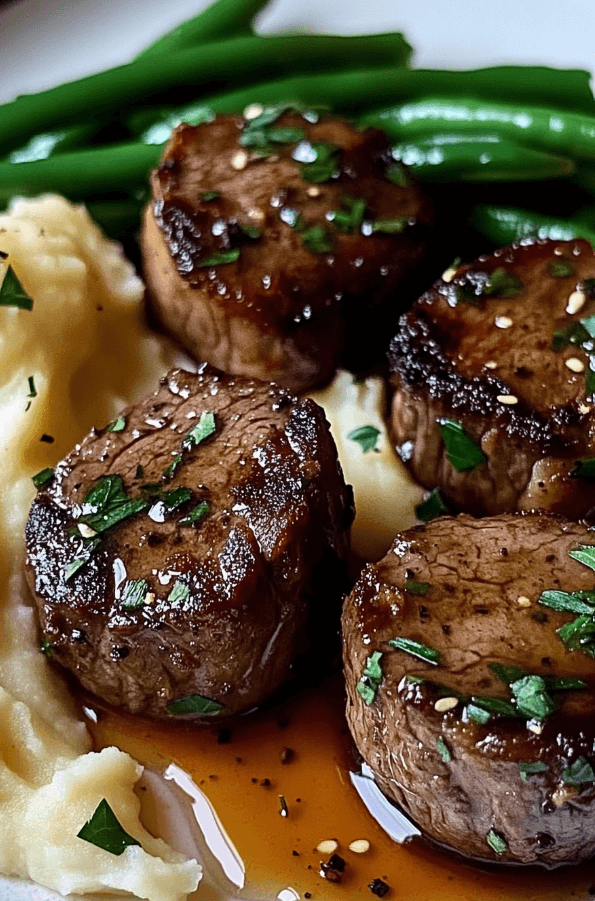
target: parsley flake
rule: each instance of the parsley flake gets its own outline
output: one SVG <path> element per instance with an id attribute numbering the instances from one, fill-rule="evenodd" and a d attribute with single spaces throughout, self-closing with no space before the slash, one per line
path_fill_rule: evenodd
<path id="1" fill-rule="evenodd" d="M 339 174 L 338 161 L 339 148 L 330 143 L 301 141 L 292 152 L 292 158 L 301 164 L 301 172 L 303 179 L 313 183 L 324 183 Z"/>
<path id="2" fill-rule="evenodd" d="M 407 578 L 405 582 L 404 590 L 408 594 L 416 596 L 425 596 L 432 588 L 432 584 L 430 583 Z"/>
<path id="3" fill-rule="evenodd" d="M 121 596 L 121 606 L 126 609 L 130 610 L 134 610 L 144 606 L 146 593 L 147 595 L 148 584 L 146 580 L 130 580 L 125 583 Z"/>
<path id="4" fill-rule="evenodd" d="M 106 432 L 119 432 L 124 430 L 126 426 L 126 420 L 124 416 L 120 415 L 115 421 L 109 424 L 106 428 Z"/>
<path id="5" fill-rule="evenodd" d="M 499 267 L 491 272 L 483 289 L 483 294 L 489 296 L 496 296 L 504 298 L 514 297 L 522 290 L 523 286 L 521 281 L 515 276 L 503 267 Z"/>
<path id="6" fill-rule="evenodd" d="M 212 254 L 194 262 L 194 265 L 198 268 L 205 268 L 228 264 L 232 263 L 238 260 L 240 256 L 240 248 L 235 248 L 227 251 Z"/>
<path id="7" fill-rule="evenodd" d="M 565 278 L 574 275 L 575 271 L 571 264 L 562 260 L 550 260 L 548 267 L 548 271 L 551 276 L 557 278 Z"/>
<path id="8" fill-rule="evenodd" d="M 592 569 L 595 569 L 595 546 L 581 545 L 569 552 L 569 556 L 574 559 Z"/>
<path id="9" fill-rule="evenodd" d="M 382 657 L 382 652 L 376 651 L 367 658 L 365 667 L 357 685 L 357 690 L 360 695 L 368 706 L 372 704 L 376 697 L 378 689 L 383 677 L 380 661 Z"/>
<path id="10" fill-rule="evenodd" d="M 192 525 L 199 522 L 205 518 L 210 509 L 209 504 L 203 500 L 186 515 L 186 516 L 179 520 L 179 525 Z"/>
<path id="11" fill-rule="evenodd" d="M 445 456 L 457 472 L 471 471 L 486 464 L 487 458 L 481 449 L 468 434 L 462 424 L 456 420 L 442 419 L 439 425 L 445 448 Z"/>
<path id="12" fill-rule="evenodd" d="M 429 522 L 438 517 L 444 515 L 448 515 L 450 511 L 443 499 L 439 488 L 434 488 L 425 499 L 415 506 L 415 517 L 422 522 Z"/>
<path id="13" fill-rule="evenodd" d="M 355 198 L 348 195 L 343 195 L 340 199 L 341 208 L 337 210 L 333 210 L 327 217 L 340 232 L 347 233 L 357 233 L 361 228 L 364 218 L 366 202 L 363 198 Z"/>
<path id="14" fill-rule="evenodd" d="M 189 586 L 178 579 L 174 584 L 170 593 L 167 599 L 169 603 L 178 603 L 186 601 L 189 598 L 190 592 Z"/>
<path id="15" fill-rule="evenodd" d="M 176 716 L 188 715 L 192 714 L 206 716 L 213 716 L 218 714 L 223 710 L 224 705 L 217 701 L 197 694 L 192 694 L 181 698 L 170 701 L 166 706 L 166 711 L 170 714 Z"/>
<path id="16" fill-rule="evenodd" d="M 403 217 L 394 217 L 392 218 L 379 218 L 372 221 L 371 225 L 373 233 L 390 234 L 401 234 L 404 230 L 408 223 L 408 219 Z"/>
<path id="17" fill-rule="evenodd" d="M 203 411 L 200 416 L 198 421 L 190 430 L 185 437 L 182 445 L 184 450 L 189 450 L 197 446 L 213 434 L 216 429 L 215 414 L 209 411 Z"/>
<path id="18" fill-rule="evenodd" d="M 360 445 L 364 454 L 372 451 L 379 453 L 377 445 L 380 434 L 380 429 L 371 425 L 365 425 L 352 430 L 347 436 L 348 439 L 357 443 Z"/>
<path id="19" fill-rule="evenodd" d="M 445 763 L 450 762 L 451 758 L 451 753 L 443 737 L 439 736 L 436 743 L 438 752 Z"/>
<path id="20" fill-rule="evenodd" d="M 541 761 L 535 761 L 533 762 L 519 762 L 519 770 L 520 776 L 523 781 L 528 781 L 529 776 L 547 771 L 547 765 Z"/>
<path id="21" fill-rule="evenodd" d="M 441 656 L 439 651 L 414 640 L 402 637 L 398 637 L 389 640 L 389 644 L 397 649 L 408 653 L 434 665 L 439 665 Z"/>
<path id="22" fill-rule="evenodd" d="M 506 840 L 502 835 L 492 828 L 488 833 L 486 839 L 488 844 L 497 854 L 501 854 L 505 853 L 508 847 Z"/>
<path id="23" fill-rule="evenodd" d="M 54 474 L 54 470 L 51 468 L 46 468 L 35 474 L 32 478 L 33 483 L 38 490 L 44 487 L 52 481 Z"/>
<path id="24" fill-rule="evenodd" d="M 584 757 L 579 757 L 562 771 L 562 781 L 566 784 L 577 786 L 588 783 L 593 783 L 595 780 L 595 774 L 591 763 Z"/>
<path id="25" fill-rule="evenodd" d="M 10 264 L 7 268 L 4 278 L 0 287 L 0 306 L 13 307 L 29 311 L 33 310 L 33 299 L 27 294 Z"/>
<path id="26" fill-rule="evenodd" d="M 119 856 L 130 846 L 140 846 L 140 842 L 135 839 L 126 832 L 117 819 L 106 799 L 102 799 L 91 818 L 85 824 L 76 836 L 110 853 Z"/>
<path id="27" fill-rule="evenodd" d="M 591 483 L 595 483 L 595 458 L 581 458 L 575 462 L 575 466 L 569 475 L 573 478 L 578 478 Z"/>

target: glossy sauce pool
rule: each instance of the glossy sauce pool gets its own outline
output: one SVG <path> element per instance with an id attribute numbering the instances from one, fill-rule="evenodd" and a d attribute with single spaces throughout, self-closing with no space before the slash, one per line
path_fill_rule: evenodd
<path id="1" fill-rule="evenodd" d="M 339 901 L 352 898 L 375 899 L 368 885 L 378 877 L 391 886 L 386 898 L 398 901 L 569 901 L 572 897 L 584 901 L 595 896 L 595 863 L 549 871 L 535 868 L 491 868 L 475 866 L 417 840 L 402 846 L 395 844 L 369 814 L 350 783 L 349 773 L 356 765 L 344 716 L 343 686 L 340 677 L 333 677 L 316 689 L 304 690 L 269 711 L 252 714 L 228 729 L 159 724 L 110 711 L 100 711 L 98 723 L 90 725 L 97 749 L 113 743 L 146 764 L 163 770 L 173 761 L 189 773 L 209 798 L 246 866 L 246 886 L 241 896 L 276 898 L 279 891 L 290 885 L 301 897 L 319 901 Z M 347 863 L 340 885 L 329 882 L 319 874 L 320 863 L 329 859 L 315 848 L 322 840 L 337 840 L 337 851 Z M 359 838 L 370 842 L 369 851 L 359 854 L 349 850 L 349 845 Z M 280 795 L 285 799 L 288 816 L 282 817 Z"/>

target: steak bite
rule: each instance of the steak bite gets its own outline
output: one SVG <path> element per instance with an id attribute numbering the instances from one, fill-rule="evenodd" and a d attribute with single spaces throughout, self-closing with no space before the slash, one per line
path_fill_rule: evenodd
<path id="1" fill-rule="evenodd" d="M 595 505 L 595 253 L 586 240 L 541 241 L 508 247 L 447 273 L 402 316 L 388 355 L 394 389 L 391 424 L 394 442 L 418 481 L 427 488 L 438 487 L 456 508 L 478 515 L 542 508 L 574 517 L 586 516 Z"/>
<path id="2" fill-rule="evenodd" d="M 26 529 L 28 578 L 39 610 L 43 646 L 58 663 L 72 671 L 82 685 L 109 704 L 152 717 L 191 716 L 196 719 L 242 713 L 258 706 L 286 680 L 298 653 L 306 650 L 305 630 L 309 613 L 314 613 L 321 632 L 330 612 L 338 616 L 352 507 L 323 411 L 312 400 L 298 400 L 277 386 L 223 374 L 204 364 L 196 374 L 177 370 L 165 377 L 156 392 L 123 413 L 108 429 L 92 432 L 57 466 L 52 480 L 34 499 Z"/>
<path id="3" fill-rule="evenodd" d="M 398 312 L 392 297 L 388 308 L 384 301 L 424 254 L 425 227 L 430 221 L 429 203 L 393 158 L 387 136 L 375 129 L 359 130 L 337 118 L 320 120 L 316 114 L 255 107 L 256 117 L 222 116 L 199 126 L 180 125 L 173 133 L 160 165 L 151 178 L 153 200 L 146 212 L 142 235 L 144 273 L 156 318 L 198 359 L 204 359 L 226 371 L 276 381 L 297 392 L 325 382 L 332 376 L 342 351 L 366 366 L 385 350 L 391 331 L 382 331 L 383 318 L 388 316 L 393 330 Z"/>
<path id="4" fill-rule="evenodd" d="M 550 514 L 520 514 L 475 520 L 468 516 L 445 517 L 397 536 L 390 551 L 379 563 L 366 567 L 344 605 L 343 641 L 347 694 L 347 719 L 355 742 L 381 790 L 411 816 L 426 836 L 465 855 L 482 860 L 551 865 L 588 860 L 595 852 L 595 592 L 595 534 L 584 526 Z"/>

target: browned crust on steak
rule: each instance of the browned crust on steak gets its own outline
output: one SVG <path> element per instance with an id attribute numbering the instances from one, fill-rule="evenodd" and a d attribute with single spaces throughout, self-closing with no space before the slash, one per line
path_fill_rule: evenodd
<path id="1" fill-rule="evenodd" d="M 428 488 L 440 487 L 455 506 L 480 516 L 539 507 L 575 517 L 586 515 L 595 503 L 595 487 L 570 476 L 578 459 L 595 455 L 595 414 L 585 385 L 590 355 L 575 343 L 556 351 L 552 348 L 553 333 L 595 313 L 595 293 L 584 289 L 585 281 L 595 277 L 595 254 L 586 240 L 567 242 L 541 241 L 503 249 L 458 270 L 452 281 L 439 280 L 401 319 L 389 353 L 394 393 L 391 426 L 394 439 L 419 482 Z M 469 472 L 458 473 L 446 459 L 439 421 L 447 417 L 459 421 L 488 457 L 486 465 Z M 523 289 L 513 297 L 480 294 L 490 274 L 501 267 L 519 279 Z M 578 289 L 583 291 L 584 305 L 575 312 L 567 312 L 569 297 Z M 572 274 L 562 277 L 552 275 L 552 268 L 559 264 L 571 266 Z M 461 300 L 461 290 L 476 291 L 476 306 Z M 576 372 L 565 364 L 569 361 L 583 371 Z"/>
<path id="2" fill-rule="evenodd" d="M 326 119 L 313 123 L 297 114 L 284 114 L 274 126 L 302 128 L 309 142 L 331 143 L 338 148 L 338 175 L 317 185 L 303 179 L 300 165 L 292 156 L 297 142 L 276 145 L 274 156 L 260 157 L 239 145 L 244 119 L 222 115 L 209 124 L 177 127 L 151 180 L 153 200 L 145 215 L 142 239 L 144 272 L 154 310 L 161 322 L 198 359 L 205 359 L 226 371 L 277 381 L 299 392 L 331 378 L 345 344 L 358 346 L 360 359 L 380 326 L 382 302 L 420 259 L 424 250 L 424 229 L 431 221 L 430 205 L 413 182 L 402 188 L 386 178 L 387 167 L 393 164 L 388 139 L 377 129 L 359 131 L 341 119 Z M 366 200 L 366 220 L 404 218 L 408 223 L 401 234 L 341 233 L 326 217 L 340 208 L 343 195 Z M 306 246 L 302 235 L 313 226 L 323 227 L 332 238 L 333 252 L 315 253 Z M 235 263 L 202 268 L 204 257 L 237 248 L 241 254 Z M 299 229 L 286 223 L 290 210 L 300 217 Z M 260 228 L 261 237 L 249 238 L 241 229 Z M 207 201 L 201 199 L 204 193 L 216 191 L 219 196 Z M 392 323 L 398 311 L 391 309 Z"/>
<path id="3" fill-rule="evenodd" d="M 427 836 L 466 855 L 482 860 L 553 865 L 590 859 L 595 851 L 595 784 L 574 787 L 563 782 L 562 771 L 580 756 L 594 763 L 595 713 L 595 661 L 584 653 L 567 651 L 555 630 L 575 617 L 537 604 L 544 589 L 593 590 L 593 571 L 567 556 L 580 543 L 595 544 L 595 535 L 587 527 L 544 513 L 475 520 L 470 517 L 444 518 L 397 536 L 389 553 L 378 564 L 367 566 L 345 603 L 343 615 L 344 662 L 348 695 L 347 717 L 355 743 L 383 792 L 403 807 Z M 471 696 L 511 697 L 510 691 L 488 666 L 495 663 L 518 667 L 532 675 L 581 678 L 588 688 L 558 693 L 559 709 L 543 721 L 541 734 L 527 718 L 494 717 L 484 725 L 466 720 L 465 705 Z M 380 650 L 382 677 L 375 699 L 368 705 L 356 689 L 369 656 Z M 433 665 L 388 644 L 395 637 L 411 639 L 441 652 L 440 665 Z M 521 779 L 519 762 L 544 762 L 546 770 Z M 487 842 L 491 829 L 504 839 L 507 848 L 499 855 Z M 431 585 L 423 596 L 405 591 L 408 578 Z M 453 710 L 436 710 L 435 704 L 443 697 L 453 698 Z"/>
<path id="4" fill-rule="evenodd" d="M 108 703 L 136 713 L 163 718 L 171 701 L 197 694 L 222 704 L 221 717 L 245 712 L 257 706 L 285 681 L 299 650 L 305 650 L 305 625 L 310 610 L 315 608 L 321 630 L 325 629 L 325 614 L 340 602 L 342 585 L 339 579 L 328 583 L 347 554 L 351 506 L 323 411 L 311 400 L 298 400 L 277 386 L 223 374 L 204 364 L 197 374 L 176 370 L 164 378 L 156 392 L 124 412 L 125 426 L 121 431 L 94 431 L 56 467 L 54 481 L 34 500 L 26 530 L 29 581 L 39 609 L 42 638 L 50 645 L 52 659 L 73 672 L 83 686 Z M 155 508 L 129 517 L 108 529 L 86 565 L 68 579 L 64 568 L 86 550 L 77 523 L 87 490 L 105 475 L 120 475 L 130 499 L 142 497 L 145 484 L 150 495 L 183 487 L 192 490 L 192 499 L 170 513 Z M 204 411 L 215 414 L 216 432 L 196 446 L 183 450 L 182 441 Z M 139 608 L 126 610 L 121 595 L 126 581 L 147 580 L 147 593 Z M 206 518 L 192 526 L 179 522 L 203 500 L 210 506 Z M 168 599 L 175 585 L 182 586 L 186 596 Z M 181 455 L 173 477 L 163 477 L 167 469 Z"/>

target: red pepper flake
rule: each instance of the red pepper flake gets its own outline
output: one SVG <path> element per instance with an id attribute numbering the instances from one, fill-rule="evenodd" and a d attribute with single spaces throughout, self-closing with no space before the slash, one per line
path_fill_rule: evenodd
<path id="1" fill-rule="evenodd" d="M 329 881 L 335 883 L 340 883 L 346 866 L 346 862 L 339 854 L 332 854 L 327 862 L 321 862 L 320 865 L 319 875 Z"/>
<path id="2" fill-rule="evenodd" d="M 260 785 L 263 787 L 270 787 L 271 785 L 271 780 L 267 778 L 264 779 L 260 781 Z"/>
<path id="3" fill-rule="evenodd" d="M 368 887 L 372 893 L 376 896 L 382 898 L 388 894 L 390 890 L 390 886 L 383 880 L 379 878 L 375 878 L 368 886 Z"/>

